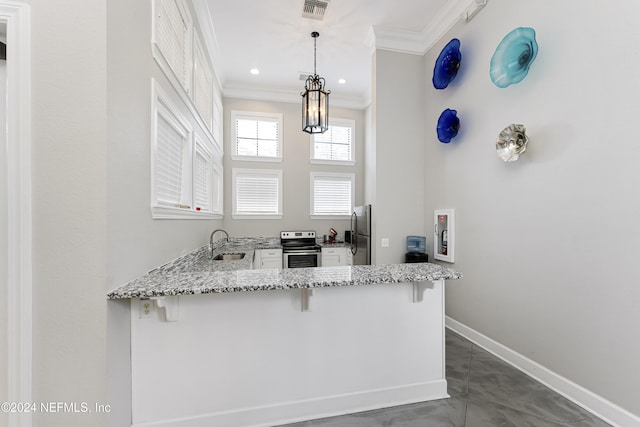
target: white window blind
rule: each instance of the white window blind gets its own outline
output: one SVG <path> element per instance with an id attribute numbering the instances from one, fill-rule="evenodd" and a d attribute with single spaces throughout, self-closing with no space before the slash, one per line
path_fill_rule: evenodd
<path id="1" fill-rule="evenodd" d="M 232 156 L 234 159 L 271 160 L 280 160 L 282 156 L 281 153 L 281 132 L 282 114 L 252 113 L 232 112 L 232 118 L 234 125 L 233 151 Z"/>
<path id="2" fill-rule="evenodd" d="M 205 149 L 202 143 L 196 142 L 194 157 L 193 174 L 194 205 L 197 210 L 208 212 L 212 210 L 213 178 L 212 156 L 209 151 Z"/>
<path id="3" fill-rule="evenodd" d="M 217 214 L 222 214 L 223 212 L 224 181 L 223 180 L 223 167 L 222 158 L 220 158 L 216 161 L 214 161 L 213 168 L 213 177 L 212 200 L 212 213 Z"/>
<path id="4" fill-rule="evenodd" d="M 194 53 L 193 76 L 193 99 L 196 107 L 205 124 L 209 130 L 213 130 L 213 81 L 212 72 L 203 50 L 199 37 L 194 37 Z"/>
<path id="5" fill-rule="evenodd" d="M 353 144 L 354 122 L 350 120 L 332 119 L 329 128 L 325 133 L 319 134 L 314 134 L 312 138 L 312 160 L 326 161 L 331 162 L 344 162 L 353 163 Z"/>
<path id="6" fill-rule="evenodd" d="M 348 216 L 352 213 L 354 188 L 354 174 L 329 174 L 311 173 L 311 191 L 312 197 L 311 204 L 311 215 L 322 216 Z"/>
<path id="7" fill-rule="evenodd" d="M 158 0 L 157 7 L 157 22 L 155 40 L 161 52 L 169 66 L 185 89 L 189 92 L 188 67 L 190 61 L 189 48 L 189 41 L 190 21 L 185 8 L 180 6 L 177 0 Z"/>
<path id="8" fill-rule="evenodd" d="M 233 211 L 234 215 L 248 215 L 252 216 L 271 215 L 281 215 L 282 211 L 281 189 L 282 175 L 282 171 L 260 170 L 233 169 L 234 199 L 234 204 Z"/>
<path id="9" fill-rule="evenodd" d="M 155 187 L 156 199 L 157 203 L 175 206 L 180 206 L 183 202 L 183 178 L 184 154 L 185 146 L 188 142 L 189 130 L 182 125 L 171 113 L 164 108 L 159 108 L 157 116 L 156 145 L 156 155 L 154 169 Z"/>

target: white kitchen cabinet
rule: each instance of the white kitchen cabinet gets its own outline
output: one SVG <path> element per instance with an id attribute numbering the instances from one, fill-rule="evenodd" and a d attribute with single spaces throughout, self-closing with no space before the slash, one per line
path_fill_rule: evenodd
<path id="1" fill-rule="evenodd" d="M 254 253 L 254 258 L 253 269 L 281 269 L 283 261 L 283 254 L 282 249 L 257 249 Z"/>
<path id="2" fill-rule="evenodd" d="M 333 248 L 327 247 L 323 247 L 321 254 L 321 267 L 338 266 L 342 266 L 351 265 L 351 263 L 349 255 L 351 255 L 349 248 L 345 247 L 337 247 Z"/>

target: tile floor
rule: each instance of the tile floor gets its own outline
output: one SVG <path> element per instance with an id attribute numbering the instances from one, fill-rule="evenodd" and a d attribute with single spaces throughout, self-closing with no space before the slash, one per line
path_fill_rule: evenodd
<path id="1" fill-rule="evenodd" d="M 605 427 L 609 425 L 563 397 L 455 333 L 447 329 L 446 340 L 446 371 L 450 398 L 359 413 L 291 424 L 285 427 L 474 427 L 535 427 L 542 426 Z"/>

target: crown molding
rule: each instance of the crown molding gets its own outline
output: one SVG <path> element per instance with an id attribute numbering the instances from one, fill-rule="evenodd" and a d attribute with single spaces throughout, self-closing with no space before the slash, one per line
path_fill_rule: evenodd
<path id="1" fill-rule="evenodd" d="M 424 46 L 424 37 L 423 32 L 414 31 L 402 29 L 374 26 L 373 29 L 375 49 L 386 50 L 411 54 L 422 55 L 425 53 Z"/>
<path id="2" fill-rule="evenodd" d="M 467 0 L 456 0 L 447 2 L 446 6 L 442 8 L 422 30 L 416 31 L 394 28 L 374 26 L 373 30 L 374 44 L 376 49 L 386 50 L 418 55 L 423 55 L 447 32 L 461 19 L 465 17 L 465 12 L 472 6 L 476 4 L 476 0 L 472 0 L 471 3 Z"/>
<path id="3" fill-rule="evenodd" d="M 486 0 L 448 0 L 445 5 L 422 30 L 418 31 L 378 26 L 374 26 L 364 41 L 373 51 L 380 49 L 418 55 L 423 55 L 447 32 L 459 21 L 466 18 L 466 11 L 475 6 L 478 1 L 486 2 Z M 300 102 L 300 92 L 291 88 L 238 85 L 227 81 L 220 68 L 215 65 L 219 64 L 220 56 L 216 35 L 210 18 L 211 13 L 207 2 L 192 2 L 204 41 L 210 53 L 214 68 L 214 75 L 223 92 L 223 96 L 234 98 L 281 102 L 296 103 Z M 340 96 L 336 94 L 331 94 L 331 105 L 344 108 L 364 109 L 371 104 L 370 93 L 362 96 Z"/>

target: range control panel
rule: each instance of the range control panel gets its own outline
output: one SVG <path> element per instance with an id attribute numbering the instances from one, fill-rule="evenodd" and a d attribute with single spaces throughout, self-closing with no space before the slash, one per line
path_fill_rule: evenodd
<path id="1" fill-rule="evenodd" d="M 281 231 L 281 239 L 294 239 L 307 238 L 311 238 L 315 239 L 316 235 L 316 231 Z"/>

